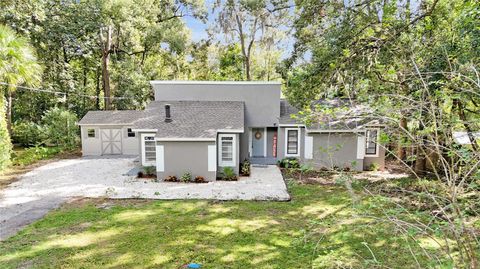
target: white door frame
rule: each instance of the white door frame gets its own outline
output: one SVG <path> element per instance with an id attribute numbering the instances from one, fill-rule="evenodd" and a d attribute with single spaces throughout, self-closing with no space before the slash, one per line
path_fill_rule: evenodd
<path id="1" fill-rule="evenodd" d="M 145 149 L 145 142 L 144 138 L 147 136 L 153 136 L 155 139 L 155 134 L 153 133 L 142 133 L 140 137 L 141 137 L 141 160 L 142 166 L 155 166 L 156 164 L 156 162 L 146 162 Z M 156 147 L 156 142 L 157 141 L 153 140 L 155 143 L 155 149 Z"/>

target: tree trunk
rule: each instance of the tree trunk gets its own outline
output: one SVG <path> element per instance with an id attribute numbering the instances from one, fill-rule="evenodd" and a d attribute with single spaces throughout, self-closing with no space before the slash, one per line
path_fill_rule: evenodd
<path id="1" fill-rule="evenodd" d="M 110 86 L 109 67 L 109 63 L 111 44 L 112 27 L 108 26 L 106 38 L 104 42 L 104 46 L 102 50 L 102 78 L 104 94 L 105 104 L 105 110 L 110 110 L 112 109 L 111 104 L 111 90 Z"/>
<path id="2" fill-rule="evenodd" d="M 13 93 L 12 91 L 7 89 L 7 94 L 8 96 L 7 100 L 6 115 L 7 129 L 10 137 L 12 137 L 12 117 Z"/>
<path id="3" fill-rule="evenodd" d="M 397 144 L 397 155 L 398 159 L 403 160 L 407 159 L 406 158 L 406 151 L 404 146 L 403 145 L 403 141 L 404 139 L 402 135 L 400 138 L 399 136 L 399 141 Z M 399 124 L 401 129 L 403 129 L 400 131 L 406 130 L 407 128 L 407 119 L 403 117 L 402 117 Z"/>
<path id="4" fill-rule="evenodd" d="M 461 101 L 457 99 L 454 100 L 454 105 L 458 106 L 457 107 L 457 113 L 462 123 L 469 138 L 472 148 L 475 152 L 478 152 L 480 146 L 478 145 L 477 140 L 473 134 L 473 130 L 466 116 L 465 112 L 464 107 Z"/>
<path id="5" fill-rule="evenodd" d="M 95 74 L 96 78 L 96 97 L 95 106 L 96 110 L 100 110 L 100 77 L 101 75 L 98 66 Z"/>

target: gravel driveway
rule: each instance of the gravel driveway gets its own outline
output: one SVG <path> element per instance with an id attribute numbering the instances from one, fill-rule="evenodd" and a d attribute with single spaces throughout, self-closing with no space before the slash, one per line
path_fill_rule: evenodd
<path id="1" fill-rule="evenodd" d="M 251 176 L 247 178 L 242 178 L 236 182 L 228 182 L 220 181 L 201 184 L 169 183 L 156 183 L 149 180 L 139 180 L 132 176 L 128 176 L 127 172 L 135 167 L 134 158 L 130 157 L 122 157 L 118 158 L 86 158 L 62 160 L 44 165 L 27 173 L 18 181 L 11 184 L 5 189 L 0 191 L 0 241 L 14 234 L 24 226 L 42 217 L 49 211 L 56 208 L 66 201 L 74 197 L 105 197 L 117 199 L 126 198 L 171 199 L 207 199 L 230 200 L 275 200 L 284 201 L 290 199 L 287 189 L 280 172 L 276 166 L 260 167 L 252 167 Z"/>

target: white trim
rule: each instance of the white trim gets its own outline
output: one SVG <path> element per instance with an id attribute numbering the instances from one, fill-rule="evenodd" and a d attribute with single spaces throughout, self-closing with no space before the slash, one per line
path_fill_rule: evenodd
<path id="1" fill-rule="evenodd" d="M 253 133 L 252 128 L 250 128 L 249 131 L 249 157 L 252 157 L 253 147 L 253 137 L 252 139 Z"/>
<path id="2" fill-rule="evenodd" d="M 369 128 L 366 130 L 375 130 L 377 131 L 376 144 L 376 154 L 367 154 L 366 151 L 366 147 L 364 147 L 364 151 L 365 153 L 364 155 L 366 158 L 371 157 L 379 157 L 379 149 L 380 149 L 379 145 L 379 141 L 380 129 L 376 128 Z M 365 146 L 367 145 L 368 135 L 366 131 L 365 134 Z"/>
<path id="3" fill-rule="evenodd" d="M 152 136 L 155 137 L 155 134 L 153 133 L 143 133 L 145 134 L 141 134 L 141 160 L 142 166 L 149 166 L 156 165 L 156 163 L 146 162 L 145 157 L 145 142 L 144 138 L 148 136 Z M 153 140 L 154 142 L 156 141 L 154 140 Z"/>
<path id="4" fill-rule="evenodd" d="M 172 141 L 215 141 L 215 138 L 155 138 L 155 141 L 167 141 L 165 142 Z"/>
<path id="5" fill-rule="evenodd" d="M 218 156 L 219 161 L 218 162 L 220 167 L 235 167 L 236 165 L 236 147 L 237 149 L 236 140 L 236 135 L 234 134 L 219 134 L 218 137 Z M 222 157 L 222 138 L 225 137 L 232 137 L 232 161 L 230 162 L 223 162 Z"/>
<path id="6" fill-rule="evenodd" d="M 358 135 L 357 138 L 357 159 L 364 159 L 365 155 L 365 145 L 366 139 L 364 135 Z"/>
<path id="7" fill-rule="evenodd" d="M 282 127 L 307 127 L 303 124 L 280 124 L 277 126 Z"/>
<path id="8" fill-rule="evenodd" d="M 221 129 L 217 130 L 217 133 L 244 133 L 244 130 L 240 129 Z"/>
<path id="9" fill-rule="evenodd" d="M 285 128 L 284 137 L 285 142 L 284 145 L 284 155 L 287 157 L 299 157 L 300 155 L 301 147 L 301 143 L 300 139 L 301 135 L 301 129 L 299 128 Z M 297 154 L 288 154 L 288 131 L 290 130 L 294 130 L 298 131 L 297 134 Z"/>
<path id="10" fill-rule="evenodd" d="M 304 158 L 307 159 L 313 159 L 313 138 L 314 137 L 305 135 L 304 152 Z"/>
<path id="11" fill-rule="evenodd" d="M 100 132 L 97 129 L 99 128 L 91 127 L 93 128 L 85 127 L 85 139 L 97 139 L 101 136 L 97 136 L 97 132 L 98 133 Z M 94 136 L 92 137 L 88 136 L 88 133 L 89 129 L 93 129 L 94 131 Z"/>
<path id="12" fill-rule="evenodd" d="M 133 129 L 132 127 L 132 131 L 137 132 L 157 132 L 157 129 Z"/>
<path id="13" fill-rule="evenodd" d="M 159 172 L 163 172 L 165 171 L 164 162 L 164 146 L 162 145 L 156 145 L 156 171 Z"/>
<path id="14" fill-rule="evenodd" d="M 216 151 L 217 153 L 216 146 L 217 145 L 208 145 L 208 171 L 211 172 L 216 172 L 217 168 L 217 160 L 216 155 L 217 157 Z"/>
<path id="15" fill-rule="evenodd" d="M 264 142 L 264 157 L 267 157 L 267 127 L 264 127 L 264 132 L 263 136 Z"/>
<path id="16" fill-rule="evenodd" d="M 190 80 L 186 81 L 180 80 L 153 80 L 149 82 L 152 85 L 164 84 L 165 85 L 281 85 L 281 82 L 277 81 L 194 81 Z"/>

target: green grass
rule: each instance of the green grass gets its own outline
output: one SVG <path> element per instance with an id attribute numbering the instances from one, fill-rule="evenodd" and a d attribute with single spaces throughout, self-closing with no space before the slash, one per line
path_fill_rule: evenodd
<path id="1" fill-rule="evenodd" d="M 290 183 L 291 202 L 272 202 L 238 201 L 227 202 L 205 201 L 113 201 L 114 207 L 104 208 L 96 206 L 102 201 L 91 201 L 66 206 L 50 213 L 43 219 L 31 225 L 15 236 L 0 244 L 0 268 L 32 267 L 43 268 L 181 268 L 185 263 L 194 262 L 203 264 L 203 268 L 410 268 L 439 266 L 426 255 L 437 253 L 436 245 L 426 240 L 422 248 L 388 222 L 357 216 L 358 212 L 367 211 L 379 217 L 384 199 L 364 198 L 354 206 L 346 190 L 340 187 L 329 186 L 299 185 Z M 414 253 L 419 265 L 415 261 L 411 253 Z"/>

